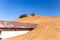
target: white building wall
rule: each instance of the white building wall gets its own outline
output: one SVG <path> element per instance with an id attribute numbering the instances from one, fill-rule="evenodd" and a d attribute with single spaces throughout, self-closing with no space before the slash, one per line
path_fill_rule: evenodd
<path id="1" fill-rule="evenodd" d="M 25 34 L 26 33 L 30 31 L 2 31 L 0 37 L 1 38 L 7 38 L 16 36 Z"/>

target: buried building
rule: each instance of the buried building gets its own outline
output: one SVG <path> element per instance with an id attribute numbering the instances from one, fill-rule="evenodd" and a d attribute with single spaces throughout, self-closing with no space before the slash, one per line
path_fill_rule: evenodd
<path id="1" fill-rule="evenodd" d="M 3 21 L 3 20 L 0 20 L 0 33 L 1 35 L 0 35 L 0 40 L 2 40 L 2 38 L 7 38 L 12 36 L 15 36 L 19 34 L 23 34 L 27 32 L 27 30 L 31 30 L 36 27 L 36 24 L 33 24 L 33 23 L 23 23 L 23 22 L 11 22 L 11 21 Z M 14 33 L 13 35 L 9 33 Z M 15 33 L 15 32 L 18 32 L 18 33 Z M 22 31 L 23 33 L 21 33 Z M 14 31 L 12 32 L 12 31 Z M 7 33 L 7 35 L 6 34 Z M 24 31 L 24 32 L 23 31 Z M 26 31 L 26 32 L 25 31 Z M 4 33 L 4 34 L 3 34 Z M 4 36 L 3 36 L 4 35 Z M 7 36 L 8 35 L 8 36 Z"/>
<path id="2" fill-rule="evenodd" d="M 35 28 L 29 32 L 23 35 L 19 35 L 14 37 L 3 39 L 1 40 L 60 40 L 60 17 L 56 17 L 48 16 L 33 16 L 35 17 L 30 16 L 28 17 L 16 20 L 12 21 L 14 22 L 18 22 L 31 23 L 37 24 L 36 28 Z"/>

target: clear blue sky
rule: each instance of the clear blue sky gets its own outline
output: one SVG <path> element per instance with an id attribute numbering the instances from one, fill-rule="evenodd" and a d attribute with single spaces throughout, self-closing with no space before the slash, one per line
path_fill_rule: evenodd
<path id="1" fill-rule="evenodd" d="M 36 13 L 37 15 L 46 16 L 60 16 L 60 0 L 0 0 L 0 20 L 12 20 L 17 18 L 23 13 L 25 13 L 29 15 L 31 13 Z"/>

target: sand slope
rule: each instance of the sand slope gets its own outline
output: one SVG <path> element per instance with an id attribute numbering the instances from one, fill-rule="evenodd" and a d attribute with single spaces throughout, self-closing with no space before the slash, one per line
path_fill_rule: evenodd
<path id="1" fill-rule="evenodd" d="M 2 40 L 60 40 L 60 17 L 56 17 L 50 16 L 52 17 L 44 16 L 32 16 L 34 17 L 30 16 L 29 17 L 25 17 L 25 18 L 14 20 L 14 22 L 22 22 L 33 23 L 37 24 L 37 27 L 31 31 L 23 35 L 20 35 L 13 37 L 5 39 Z"/>

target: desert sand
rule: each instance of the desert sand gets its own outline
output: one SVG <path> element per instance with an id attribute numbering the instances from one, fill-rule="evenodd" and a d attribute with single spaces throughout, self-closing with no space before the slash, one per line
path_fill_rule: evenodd
<path id="1" fill-rule="evenodd" d="M 16 36 L 14 37 L 9 38 L 5 39 L 1 39 L 4 40 L 60 40 L 60 17 L 58 16 L 59 17 L 55 16 L 29 16 L 24 18 L 13 20 L 13 22 L 18 22 L 31 23 L 37 24 L 37 27 L 29 32 L 25 34 Z"/>

